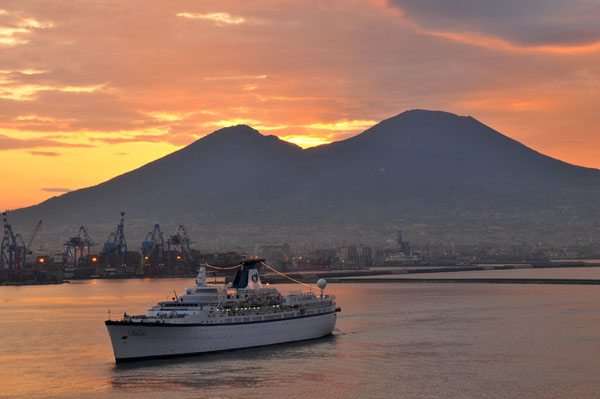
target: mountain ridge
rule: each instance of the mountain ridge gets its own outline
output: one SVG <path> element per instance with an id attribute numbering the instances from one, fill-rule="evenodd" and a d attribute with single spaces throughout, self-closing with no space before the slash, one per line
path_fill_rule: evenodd
<path id="1" fill-rule="evenodd" d="M 348 139 L 305 149 L 271 135 L 264 135 L 245 124 L 220 129 L 173 153 L 97 185 L 52 198 L 34 206 L 11 212 L 11 218 L 25 224 L 41 219 L 54 227 L 108 223 L 121 210 L 127 211 L 130 218 L 141 226 L 153 220 L 166 220 L 198 224 L 211 231 L 224 231 L 220 225 L 252 232 L 259 226 L 274 232 L 284 226 L 291 231 L 319 231 L 314 236 L 333 236 L 348 226 L 364 226 L 375 230 L 381 225 L 382 235 L 389 234 L 389 230 L 402 227 L 406 215 L 428 218 L 441 212 L 477 212 L 483 215 L 546 211 L 551 212 L 566 208 L 583 212 L 593 206 L 593 200 L 600 191 L 600 170 L 572 165 L 537 152 L 474 119 L 441 111 L 410 110 L 389 118 Z M 440 226 L 448 223 L 440 218 Z"/>

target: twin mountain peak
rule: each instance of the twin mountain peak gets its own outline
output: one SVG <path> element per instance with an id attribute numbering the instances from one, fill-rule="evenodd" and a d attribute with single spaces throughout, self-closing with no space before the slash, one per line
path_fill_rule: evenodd
<path id="1" fill-rule="evenodd" d="M 343 224 L 385 226 L 407 214 L 431 215 L 450 210 L 502 213 L 520 211 L 592 206 L 600 192 L 600 171 L 571 165 L 539 153 L 471 118 L 438 111 L 411 110 L 385 120 L 354 137 L 320 146 L 304 149 L 271 135 L 265 136 L 248 126 L 241 125 L 220 129 L 173 153 L 101 184 L 52 198 L 38 205 L 13 212 L 15 217 L 28 222 L 40 219 L 57 224 L 91 224 L 112 221 L 121 210 L 127 211 L 129 217 L 140 221 L 163 219 L 233 226 L 250 225 L 288 225 L 302 229 L 325 225 L 336 226 Z"/>

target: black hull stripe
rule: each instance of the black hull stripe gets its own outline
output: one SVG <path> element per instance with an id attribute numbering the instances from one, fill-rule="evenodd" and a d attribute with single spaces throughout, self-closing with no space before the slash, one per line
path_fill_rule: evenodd
<path id="1" fill-rule="evenodd" d="M 160 359 L 175 358 L 198 356 L 205 354 L 211 354 L 228 352 L 242 350 L 247 349 L 281 345 L 292 343 L 316 340 L 329 336 L 333 335 L 333 333 L 329 333 L 322 336 L 305 339 L 290 341 L 268 344 L 255 346 L 226 349 L 210 351 L 198 352 L 175 354 L 157 355 L 137 357 L 115 358 L 115 363 L 123 363 L 139 361 Z"/>
<path id="2" fill-rule="evenodd" d="M 337 309 L 329 312 L 312 315 L 307 315 L 294 317 L 255 321 L 245 322 L 238 322 L 230 323 L 226 322 L 222 323 L 192 323 L 188 324 L 168 323 L 144 322 L 118 321 L 106 320 L 105 323 L 108 326 L 112 325 L 131 326 L 163 327 L 219 327 L 237 325 L 267 323 L 285 321 L 327 315 L 336 313 Z"/>

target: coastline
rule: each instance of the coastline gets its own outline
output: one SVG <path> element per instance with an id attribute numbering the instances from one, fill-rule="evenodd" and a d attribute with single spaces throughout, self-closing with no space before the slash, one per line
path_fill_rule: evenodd
<path id="1" fill-rule="evenodd" d="M 303 283 L 313 283 L 320 278 L 325 278 L 330 283 L 444 283 L 485 283 L 508 284 L 600 284 L 600 280 L 561 278 L 552 279 L 544 278 L 521 278 L 491 277 L 481 278 L 477 277 L 465 278 L 420 278 L 416 277 L 408 278 L 399 277 L 403 275 L 413 275 L 422 274 L 468 272 L 503 270 L 594 268 L 600 267 L 600 263 L 586 263 L 582 261 L 570 261 L 568 262 L 558 262 L 519 264 L 445 266 L 424 266 L 420 267 L 408 266 L 401 266 L 386 268 L 373 267 L 369 268 L 348 270 L 341 269 L 335 270 L 309 270 L 286 272 L 287 275 Z M 76 279 L 57 281 L 19 282 L 0 282 L 0 286 L 54 285 L 69 283 L 73 280 L 79 281 L 96 280 L 96 278 L 89 279 Z M 98 278 L 104 280 L 154 279 L 193 278 L 193 275 L 161 275 L 159 276 L 137 276 Z M 289 282 L 288 279 L 274 273 L 263 273 L 263 282 L 271 284 L 280 284 Z M 218 283 L 222 283 L 223 275 L 218 278 Z"/>

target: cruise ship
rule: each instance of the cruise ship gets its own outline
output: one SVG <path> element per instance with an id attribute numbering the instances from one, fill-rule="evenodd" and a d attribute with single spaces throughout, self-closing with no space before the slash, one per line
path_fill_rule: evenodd
<path id="1" fill-rule="evenodd" d="M 173 300 L 161 302 L 147 311 L 145 315 L 124 315 L 120 321 L 110 320 L 105 321 L 112 344 L 116 362 L 189 355 L 253 347 L 312 339 L 330 335 L 335 327 L 336 313 L 341 310 L 336 306 L 335 297 L 323 294 L 327 282 L 321 278 L 317 283 L 320 293 L 295 291 L 284 292 L 262 284 L 258 268 L 260 264 L 267 266 L 262 259 L 254 259 L 240 263 L 233 282 L 221 287 L 206 284 L 206 265 L 200 266 L 195 286 L 187 287 L 184 294 L 174 296 Z"/>

